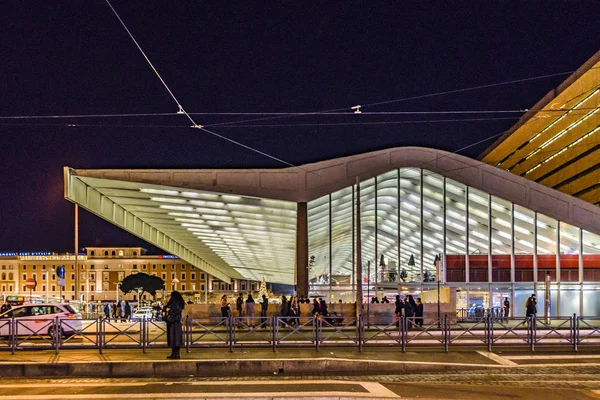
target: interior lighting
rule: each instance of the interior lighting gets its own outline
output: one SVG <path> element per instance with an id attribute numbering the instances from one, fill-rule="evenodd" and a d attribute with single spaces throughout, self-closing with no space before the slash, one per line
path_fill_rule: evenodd
<path id="1" fill-rule="evenodd" d="M 158 206 L 163 209 L 173 210 L 180 211 L 194 211 L 194 208 L 189 206 L 184 206 L 168 205 L 164 205 L 162 204 Z"/>
<path id="2" fill-rule="evenodd" d="M 177 191 L 170 190 L 156 189 L 146 188 L 142 188 L 141 190 L 140 188 L 140 192 L 152 194 L 169 195 L 177 195 L 180 193 Z"/>

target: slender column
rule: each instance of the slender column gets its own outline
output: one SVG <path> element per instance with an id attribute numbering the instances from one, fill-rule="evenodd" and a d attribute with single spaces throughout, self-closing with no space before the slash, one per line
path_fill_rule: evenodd
<path id="1" fill-rule="evenodd" d="M 296 245 L 296 259 L 295 272 L 296 294 L 298 296 L 302 295 L 307 297 L 308 293 L 308 227 L 307 206 L 307 202 L 298 202 L 297 207 Z"/>
<path id="2" fill-rule="evenodd" d="M 353 299 L 355 296 L 355 292 L 357 283 L 355 273 L 355 264 L 356 260 L 355 255 L 355 203 L 354 205 L 355 197 L 355 189 L 352 185 L 352 202 L 351 206 L 352 234 L 352 274 L 351 279 L 352 293 Z"/>
<path id="3" fill-rule="evenodd" d="M 561 271 L 560 258 L 561 248 L 560 249 L 561 242 L 560 237 L 561 227 L 560 229 L 561 224 L 560 221 L 557 221 L 556 240 L 556 281 L 559 286 L 561 281 L 561 275 L 560 277 Z"/>
<path id="4" fill-rule="evenodd" d="M 80 272 L 78 262 L 78 235 L 79 231 L 78 224 L 78 205 L 79 204 L 75 203 L 75 215 L 74 236 L 75 258 L 74 257 L 75 267 L 75 291 L 74 296 L 75 294 L 75 300 L 79 300 Z"/>
<path id="5" fill-rule="evenodd" d="M 442 279 L 442 283 L 445 285 L 447 281 L 446 263 L 447 247 L 447 204 L 446 181 L 446 177 L 443 177 L 443 247 L 442 270 L 442 276 L 437 279 Z"/>
<path id="6" fill-rule="evenodd" d="M 579 271 L 578 275 L 579 285 L 580 292 L 579 293 L 580 304 L 579 305 L 579 315 L 584 316 L 583 309 L 583 288 L 584 276 L 583 253 L 583 229 L 579 228 L 579 261 L 578 265 Z"/>
<path id="7" fill-rule="evenodd" d="M 378 180 L 376 176 L 374 179 L 374 235 L 375 233 L 374 244 L 375 248 L 374 249 L 375 258 L 374 260 L 375 282 L 375 297 L 378 298 L 378 263 L 379 259 L 378 248 L 378 200 L 377 196 L 378 190 Z M 370 281 L 370 275 L 369 278 Z"/>
<path id="8" fill-rule="evenodd" d="M 398 292 L 400 292 L 401 284 L 402 280 L 400 276 L 402 268 L 401 263 L 401 185 L 401 170 L 400 167 L 397 171 L 397 197 L 398 201 L 397 214 L 397 228 L 398 226 L 397 235 L 397 253 L 398 257 L 397 264 L 397 275 Z"/>
<path id="9" fill-rule="evenodd" d="M 356 280 L 357 284 L 356 299 L 356 320 L 358 325 L 360 319 L 362 315 L 363 308 L 362 279 L 362 265 L 361 242 L 361 230 L 360 207 L 360 180 L 358 176 L 356 179 L 356 185 L 357 189 L 356 196 L 356 225 L 357 229 L 356 240 Z"/>
<path id="10" fill-rule="evenodd" d="M 424 198 L 423 169 L 421 169 L 420 172 L 420 290 L 423 291 L 424 266 L 423 238 L 424 232 L 424 215 L 423 208 L 424 210 L 423 202 Z"/>
<path id="11" fill-rule="evenodd" d="M 511 203 L 511 246 L 510 269 L 510 281 L 514 287 L 515 279 L 515 217 L 514 215 L 515 207 L 514 203 Z M 511 309 L 512 311 L 512 306 Z"/>
<path id="12" fill-rule="evenodd" d="M 488 194 L 488 258 L 487 256 L 488 264 L 488 283 L 492 283 L 493 279 L 492 274 L 492 244 L 493 246 L 492 239 L 492 204 L 491 195 Z"/>
<path id="13" fill-rule="evenodd" d="M 465 281 L 468 291 L 470 279 L 469 259 L 470 251 L 470 244 L 469 215 L 469 186 L 466 186 L 465 193 L 465 207 L 466 239 L 466 244 L 465 267 Z M 468 307 L 468 302 L 467 305 Z"/>
<path id="14" fill-rule="evenodd" d="M 328 302 L 332 302 L 332 245 L 333 247 L 332 240 L 332 220 L 331 199 L 331 195 L 330 193 L 328 197 L 329 217 L 329 272 L 329 297 Z"/>
<path id="15" fill-rule="evenodd" d="M 534 246 L 533 269 L 533 275 L 534 293 L 538 292 L 537 291 L 538 268 L 538 227 L 537 223 L 538 215 L 536 211 L 534 214 L 534 233 L 533 231 L 534 239 Z"/>

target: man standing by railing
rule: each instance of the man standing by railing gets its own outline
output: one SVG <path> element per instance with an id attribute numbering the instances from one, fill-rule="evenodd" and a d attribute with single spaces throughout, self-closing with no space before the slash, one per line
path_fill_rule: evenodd
<path id="1" fill-rule="evenodd" d="M 505 322 L 508 322 L 510 307 L 510 303 L 507 296 L 504 300 L 503 303 L 503 318 Z"/>

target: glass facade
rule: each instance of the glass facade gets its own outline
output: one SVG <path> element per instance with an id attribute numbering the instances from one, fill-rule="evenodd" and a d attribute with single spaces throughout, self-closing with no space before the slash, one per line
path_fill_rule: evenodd
<path id="1" fill-rule="evenodd" d="M 541 303 L 545 295 L 544 286 L 549 278 L 551 299 L 550 313 L 568 313 L 596 307 L 596 303 L 586 300 L 590 282 L 600 282 L 600 236 L 468 186 L 427 170 L 416 168 L 399 168 L 361 182 L 359 192 L 356 184 L 308 203 L 308 230 L 311 285 L 326 285 L 332 290 L 352 287 L 355 274 L 356 216 L 356 197 L 360 195 L 361 245 L 363 285 L 372 290 L 387 288 L 399 291 L 414 288 L 424 290 L 440 282 L 458 288 L 463 303 L 469 307 L 484 305 L 491 307 L 497 306 L 505 296 L 516 303 L 515 316 L 522 312 L 521 300 L 536 291 Z"/>

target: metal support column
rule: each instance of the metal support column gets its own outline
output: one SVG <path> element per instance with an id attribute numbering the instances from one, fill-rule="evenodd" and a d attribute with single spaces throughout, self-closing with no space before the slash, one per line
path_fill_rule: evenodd
<path id="1" fill-rule="evenodd" d="M 75 203 L 74 226 L 74 240 L 75 260 L 74 258 L 75 266 L 75 300 L 79 301 L 79 282 L 80 272 L 78 264 L 78 235 L 79 231 L 78 224 L 79 219 L 78 216 L 78 205 L 79 204 Z"/>
<path id="2" fill-rule="evenodd" d="M 537 294 L 538 267 L 538 225 L 537 227 L 538 214 L 536 211 L 534 214 L 534 229 L 533 236 L 534 234 L 533 264 L 533 278 L 534 288 L 533 292 Z"/>
<path id="3" fill-rule="evenodd" d="M 420 291 L 423 291 L 424 264 L 423 240 L 424 232 L 424 214 L 423 210 L 424 208 L 423 204 L 424 196 L 424 186 L 423 181 L 424 173 L 422 167 L 420 170 Z"/>

